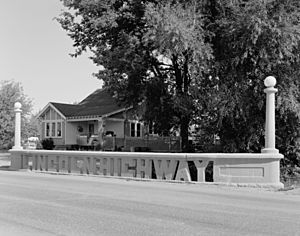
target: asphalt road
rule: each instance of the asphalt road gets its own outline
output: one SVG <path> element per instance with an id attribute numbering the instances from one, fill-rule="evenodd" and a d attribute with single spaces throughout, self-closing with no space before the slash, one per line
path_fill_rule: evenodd
<path id="1" fill-rule="evenodd" d="M 155 235 L 300 235 L 300 196 L 281 192 L 269 191 L 258 189 L 217 186 L 210 186 L 198 184 L 188 184 L 153 182 L 140 182 L 129 180 L 82 176 L 63 176 L 26 172 L 0 171 L 0 235 Z"/>

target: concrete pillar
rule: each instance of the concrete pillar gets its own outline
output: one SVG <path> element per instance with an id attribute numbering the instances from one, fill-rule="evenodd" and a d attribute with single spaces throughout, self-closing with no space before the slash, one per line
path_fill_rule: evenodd
<path id="1" fill-rule="evenodd" d="M 275 94 L 278 90 L 273 87 L 276 85 L 276 81 L 275 77 L 271 76 L 268 76 L 264 81 L 265 86 L 267 87 L 264 91 L 266 94 L 266 114 L 265 135 L 265 148 L 261 151 L 264 153 L 276 153 L 280 152 L 275 148 Z"/>
<path id="2" fill-rule="evenodd" d="M 15 139 L 14 145 L 12 149 L 16 150 L 20 150 L 24 148 L 21 145 L 21 111 L 22 113 L 21 107 L 22 107 L 21 103 L 17 102 L 14 104 L 15 118 Z"/>

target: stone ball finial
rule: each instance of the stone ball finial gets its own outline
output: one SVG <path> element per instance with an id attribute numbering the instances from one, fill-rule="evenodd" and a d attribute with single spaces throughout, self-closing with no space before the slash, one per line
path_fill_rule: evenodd
<path id="1" fill-rule="evenodd" d="M 264 85 L 267 87 L 274 87 L 276 85 L 276 81 L 277 82 L 275 77 L 273 76 L 269 76 L 267 77 L 266 77 L 264 81 Z"/>
<path id="2" fill-rule="evenodd" d="M 16 110 L 20 110 L 22 106 L 23 105 L 19 102 L 16 102 L 14 105 L 14 109 Z"/>

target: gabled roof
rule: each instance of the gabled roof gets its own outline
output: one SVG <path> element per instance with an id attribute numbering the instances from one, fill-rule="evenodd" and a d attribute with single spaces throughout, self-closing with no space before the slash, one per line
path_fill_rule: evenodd
<path id="1" fill-rule="evenodd" d="M 78 111 L 78 115 L 80 116 L 89 115 L 105 115 L 119 110 L 122 109 L 117 103 L 116 99 L 111 96 L 107 90 L 103 89 L 98 89 L 78 104 L 79 108 L 80 106 L 80 111 Z"/>
<path id="2" fill-rule="evenodd" d="M 87 97 L 77 105 L 58 103 L 51 102 L 50 104 L 53 106 L 68 119 L 79 117 L 83 118 L 84 117 L 92 117 L 108 115 L 114 114 L 125 110 L 125 108 L 118 105 L 116 100 L 111 96 L 107 90 L 103 89 L 99 89 Z"/>
<path id="3" fill-rule="evenodd" d="M 49 104 L 51 104 L 61 113 L 66 117 L 69 117 L 74 115 L 75 113 L 76 115 L 77 105 L 68 104 L 60 103 L 56 103 L 52 102 Z"/>

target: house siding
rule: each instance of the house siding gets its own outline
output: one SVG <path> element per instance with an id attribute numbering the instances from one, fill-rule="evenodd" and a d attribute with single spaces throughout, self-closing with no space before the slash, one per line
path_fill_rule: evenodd
<path id="1" fill-rule="evenodd" d="M 125 136 L 130 136 L 130 122 L 125 122 L 125 127 L 124 132 L 125 130 Z"/>
<path id="2" fill-rule="evenodd" d="M 70 122 L 66 122 L 66 127 L 65 144 L 68 145 L 73 145 L 77 143 L 77 140 L 76 139 L 78 134 L 79 134 L 77 130 L 77 128 L 79 124 L 76 122 L 77 123 Z"/>
<path id="3" fill-rule="evenodd" d="M 62 138 L 52 138 L 53 141 L 55 146 L 58 146 L 65 145 L 64 139 Z"/>
<path id="4" fill-rule="evenodd" d="M 114 121 L 106 120 L 105 125 L 105 130 L 108 131 L 113 131 L 117 138 L 123 138 L 124 136 L 124 122 L 122 121 Z"/>

